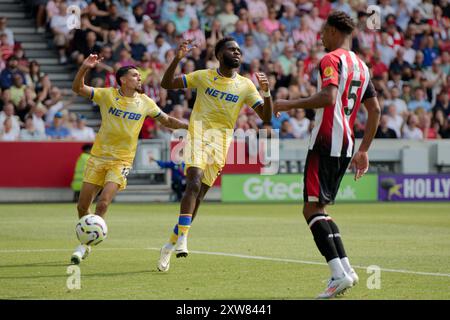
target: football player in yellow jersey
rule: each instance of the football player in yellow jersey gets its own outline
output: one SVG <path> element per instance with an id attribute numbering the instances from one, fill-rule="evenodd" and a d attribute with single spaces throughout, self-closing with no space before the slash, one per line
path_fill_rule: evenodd
<path id="1" fill-rule="evenodd" d="M 126 188 L 126 177 L 130 170 L 134 159 L 137 146 L 138 136 L 144 121 L 147 116 L 154 118 L 163 125 L 172 129 L 189 128 L 186 124 L 162 112 L 153 100 L 144 94 L 140 93 L 142 91 L 140 74 L 134 66 L 122 67 L 116 72 L 116 80 L 121 88 L 95 88 L 85 85 L 84 78 L 88 70 L 94 67 L 103 59 L 91 54 L 83 63 L 73 81 L 72 90 L 79 95 L 90 99 L 99 105 L 102 120 L 100 129 L 97 135 L 85 170 L 77 208 L 79 218 L 90 213 L 89 209 L 94 199 L 102 189 L 96 205 L 95 214 L 104 218 L 109 205 L 118 191 Z M 73 264 L 78 264 L 90 253 L 90 247 L 85 245 L 79 245 L 73 254 L 71 260 Z"/>
<path id="2" fill-rule="evenodd" d="M 166 89 L 192 88 L 197 90 L 196 99 L 190 120 L 188 137 L 186 143 L 184 154 L 186 166 L 186 190 L 181 201 L 178 223 L 175 227 L 168 243 L 162 247 L 157 267 L 161 271 L 168 271 L 171 255 L 174 250 L 177 257 L 184 257 L 188 256 L 187 243 L 187 237 L 190 226 L 197 213 L 200 204 L 208 190 L 213 184 L 225 163 L 228 148 L 232 140 L 233 132 L 237 118 L 242 107 L 246 105 L 253 108 L 259 116 L 266 124 L 271 122 L 272 112 L 272 100 L 270 96 L 269 83 L 267 77 L 262 73 L 256 74 L 260 88 L 263 92 L 264 100 L 260 95 L 256 87 L 250 79 L 240 76 L 237 72 L 241 63 L 241 50 L 237 42 L 232 37 L 226 37 L 217 42 L 215 49 L 215 54 L 220 63 L 219 68 L 215 70 L 199 70 L 176 78 L 174 74 L 179 62 L 193 49 L 192 40 L 185 41 L 180 45 L 174 59 L 164 74 L 161 85 Z"/>

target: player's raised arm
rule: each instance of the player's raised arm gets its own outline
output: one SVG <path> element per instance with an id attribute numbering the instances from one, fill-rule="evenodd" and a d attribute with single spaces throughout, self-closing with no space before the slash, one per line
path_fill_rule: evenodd
<path id="1" fill-rule="evenodd" d="M 104 59 L 99 57 L 95 54 L 91 54 L 84 60 L 81 66 L 76 75 L 72 85 L 72 90 L 79 95 L 86 98 L 90 98 L 92 93 L 93 88 L 89 86 L 85 85 L 84 79 L 86 74 L 88 70 L 93 68 Z"/>
<path id="2" fill-rule="evenodd" d="M 158 121 L 164 126 L 168 128 L 175 129 L 188 129 L 188 124 L 181 121 L 173 117 L 172 117 L 161 111 L 161 112 L 158 117 L 154 118 Z"/>
<path id="3" fill-rule="evenodd" d="M 265 74 L 263 73 L 256 73 L 256 76 L 258 80 L 260 88 L 263 92 L 264 102 L 263 104 L 256 107 L 255 111 L 263 121 L 265 123 L 270 123 L 272 116 L 273 103 L 270 95 L 269 82 Z"/>
<path id="4" fill-rule="evenodd" d="M 363 102 L 368 112 L 368 117 L 364 133 L 363 139 L 358 151 L 355 154 L 353 158 L 351 163 L 351 167 L 355 170 L 355 180 L 356 180 L 363 176 L 367 171 L 369 166 L 368 151 L 371 143 L 376 133 L 379 122 L 381 111 L 378 101 L 376 97 L 370 97 Z"/>
<path id="5" fill-rule="evenodd" d="M 173 60 L 165 72 L 162 79 L 161 84 L 162 88 L 167 89 L 180 89 L 185 87 L 182 77 L 175 77 L 175 71 L 179 62 L 196 46 L 191 44 L 193 40 L 186 40 L 180 45 Z"/>
<path id="6" fill-rule="evenodd" d="M 313 109 L 322 108 L 334 105 L 336 101 L 338 89 L 335 85 L 329 85 L 321 90 L 317 93 L 307 98 L 302 98 L 294 100 L 277 100 L 274 105 L 274 110 L 272 111 L 276 114 L 283 111 L 288 111 L 292 109 L 300 109 L 298 108 L 307 109 Z"/>

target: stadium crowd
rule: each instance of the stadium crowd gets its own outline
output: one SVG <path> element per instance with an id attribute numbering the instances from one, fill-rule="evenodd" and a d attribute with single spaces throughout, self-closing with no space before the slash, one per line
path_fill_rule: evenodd
<path id="1" fill-rule="evenodd" d="M 332 10 L 341 10 L 352 16 L 357 24 L 351 48 L 368 64 L 383 112 L 376 138 L 430 139 L 450 138 L 450 3 L 446 0 L 338 0 L 334 1 L 278 0 L 267 1 L 257 0 L 210 1 L 188 0 L 183 1 L 165 0 L 38 0 L 33 2 L 35 6 L 37 32 L 53 33 L 53 43 L 59 54 L 61 64 L 72 63 L 79 66 L 85 57 L 92 53 L 99 54 L 105 58 L 89 75 L 89 84 L 93 86 L 116 86 L 115 71 L 122 66 L 137 65 L 143 80 L 143 90 L 166 112 L 187 122 L 195 100 L 195 91 L 187 90 L 167 91 L 161 88 L 160 81 L 166 67 L 172 59 L 179 43 L 185 39 L 194 39 L 196 46 L 177 72 L 189 73 L 197 69 L 218 67 L 218 62 L 214 55 L 214 46 L 217 40 L 227 35 L 233 36 L 241 47 L 243 54 L 241 74 L 250 78 L 257 85 L 256 72 L 265 72 L 269 78 L 273 99 L 292 99 L 309 96 L 317 91 L 317 64 L 325 53 L 319 34 L 322 24 Z M 40 70 L 37 62 L 27 60 L 19 43 L 14 42 L 13 33 L 6 27 L 6 18 L 0 18 L 0 83 L 1 87 L 0 114 L 0 140 L 33 139 L 74 139 L 91 140 L 95 136 L 83 117 L 69 112 L 61 99 L 61 93 Z M 279 130 L 280 138 L 307 139 L 314 125 L 314 111 L 294 110 L 272 118 L 271 128 Z M 249 107 L 242 109 L 235 128 L 245 130 L 271 127 L 261 122 Z M 140 138 L 170 138 L 170 133 L 149 118 L 145 120 Z M 67 8 L 73 5 L 81 8 L 80 29 L 70 30 L 67 26 Z M 367 116 L 365 109 L 360 107 L 355 125 L 355 137 L 362 137 Z M 368 5 L 378 5 L 381 24 L 372 29 L 371 24 L 377 16 L 368 16 Z"/>

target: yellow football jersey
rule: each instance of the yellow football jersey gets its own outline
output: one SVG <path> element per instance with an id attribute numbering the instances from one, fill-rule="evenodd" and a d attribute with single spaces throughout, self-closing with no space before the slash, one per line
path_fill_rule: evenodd
<path id="1" fill-rule="evenodd" d="M 161 111 L 154 101 L 144 94 L 137 94 L 133 98 L 122 96 L 117 89 L 113 88 L 93 88 L 90 99 L 99 105 L 102 119 L 101 126 L 94 143 L 91 153 L 94 156 L 109 159 L 116 159 L 132 163 L 134 159 L 137 146 L 137 142 L 139 134 L 146 116 L 157 118 L 161 113 Z"/>
<path id="2" fill-rule="evenodd" d="M 249 79 L 237 74 L 232 78 L 225 77 L 220 74 L 219 70 L 206 69 L 193 72 L 183 76 L 183 80 L 185 88 L 196 88 L 196 99 L 190 119 L 189 129 L 191 136 L 196 129 L 195 122 L 201 122 L 203 131 L 210 129 L 216 129 L 220 130 L 229 129 L 233 129 L 237 120 L 241 108 L 245 105 L 254 108 L 263 103 L 263 101 L 253 82 Z"/>

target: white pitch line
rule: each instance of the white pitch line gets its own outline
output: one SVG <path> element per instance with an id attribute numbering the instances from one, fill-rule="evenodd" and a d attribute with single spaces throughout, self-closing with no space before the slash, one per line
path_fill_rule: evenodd
<path id="1" fill-rule="evenodd" d="M 302 260 L 295 260 L 291 259 L 277 258 L 258 256 L 254 256 L 238 254 L 233 254 L 217 252 L 193 251 L 188 252 L 199 254 L 211 255 L 224 256 L 234 257 L 247 259 L 262 260 L 270 261 L 283 262 L 303 264 L 317 265 L 328 266 L 327 263 L 308 261 Z M 450 274 L 424 272 L 396 269 L 392 269 L 380 268 L 381 271 L 390 272 L 411 274 L 420 275 L 432 276 L 445 277 L 450 277 Z M 368 267 L 354 265 L 353 268 L 367 270 Z M 146 248 L 152 250 L 160 250 L 160 248 Z"/>
<path id="2" fill-rule="evenodd" d="M 192 253 L 207 255 L 211 255 L 231 257 L 247 259 L 281 262 L 294 263 L 301 264 L 316 265 L 327 266 L 326 263 L 302 260 L 287 259 L 283 258 L 278 258 L 259 256 L 253 256 L 249 255 L 237 254 L 218 252 L 196 251 L 189 251 Z M 418 275 L 441 277 L 450 277 L 450 274 L 425 272 L 397 269 L 380 268 L 381 271 L 388 272 L 409 274 Z M 72 251 L 72 249 L 10 249 L 0 249 L 0 254 L 5 253 L 21 253 L 44 252 L 63 252 Z M 149 247 L 147 248 L 99 248 L 94 251 L 106 251 L 129 250 L 148 250 L 159 251 L 161 248 Z M 354 268 L 359 269 L 367 270 L 368 267 L 355 265 Z"/>

